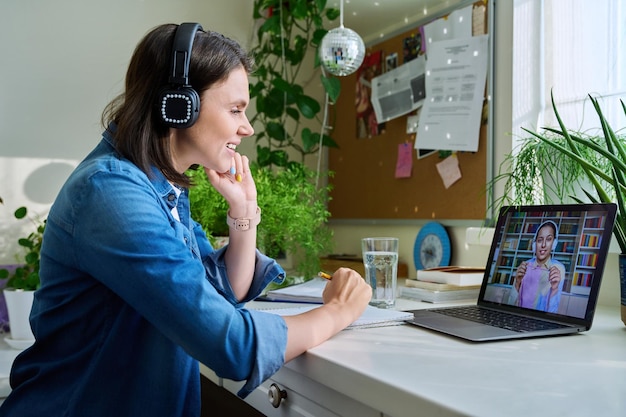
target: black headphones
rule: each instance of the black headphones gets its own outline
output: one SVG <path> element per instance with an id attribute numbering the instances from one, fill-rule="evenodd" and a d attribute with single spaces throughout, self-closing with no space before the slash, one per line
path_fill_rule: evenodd
<path id="1" fill-rule="evenodd" d="M 547 225 L 551 225 L 555 231 L 555 235 L 551 247 L 551 251 L 555 251 L 558 243 L 558 227 L 556 223 L 551 220 L 547 220 L 540 224 L 535 233 L 535 235 L 532 242 L 532 250 L 534 254 L 536 251 L 536 242 L 538 235 L 540 229 Z"/>
<path id="2" fill-rule="evenodd" d="M 170 85 L 161 92 L 159 99 L 159 106 L 160 117 L 166 126 L 176 128 L 186 128 L 192 126 L 198 118 L 200 107 L 200 99 L 198 94 L 190 85 L 188 76 L 192 47 L 196 32 L 204 30 L 199 23 L 182 23 L 177 28 L 174 39 L 171 60 L 171 70 L 169 78 Z"/>

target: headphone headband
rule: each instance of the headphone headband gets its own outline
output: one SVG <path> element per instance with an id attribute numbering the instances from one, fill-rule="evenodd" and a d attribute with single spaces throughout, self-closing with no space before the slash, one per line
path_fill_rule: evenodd
<path id="1" fill-rule="evenodd" d="M 550 220 L 546 220 L 540 224 L 539 225 L 535 233 L 534 237 L 532 241 L 532 251 L 535 252 L 536 250 L 536 242 L 538 234 L 541 228 L 542 228 L 547 225 L 551 225 L 554 229 L 555 230 L 555 234 L 554 239 L 551 246 L 551 250 L 555 252 L 558 242 L 558 226 L 555 221 Z"/>
<path id="2" fill-rule="evenodd" d="M 535 240 L 536 240 L 540 229 L 547 225 L 551 225 L 553 227 L 555 234 L 554 238 L 557 239 L 558 237 L 558 228 L 557 223 L 551 220 L 546 220 L 539 225 L 535 233 L 534 241 Z"/>
<path id="3" fill-rule="evenodd" d="M 186 86 L 190 85 L 188 77 L 191 53 L 195 35 L 198 30 L 203 30 L 201 25 L 197 23 L 181 23 L 176 31 L 172 49 L 171 70 L 169 81 L 172 84 L 176 84 Z"/>

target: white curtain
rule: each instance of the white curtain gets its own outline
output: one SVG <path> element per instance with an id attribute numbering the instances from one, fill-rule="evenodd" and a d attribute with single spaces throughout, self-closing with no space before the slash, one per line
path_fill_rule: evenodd
<path id="1" fill-rule="evenodd" d="M 551 97 L 553 93 L 559 113 L 567 126 L 574 130 L 588 132 L 599 127 L 597 116 L 588 98 L 589 94 L 599 99 L 605 115 L 614 129 L 626 128 L 626 121 L 619 99 L 626 101 L 626 0 L 515 0 L 514 13 L 513 68 L 513 149 L 517 146 L 515 140 L 525 133 L 520 128 L 538 129 L 545 126 L 558 126 L 552 110 Z"/>

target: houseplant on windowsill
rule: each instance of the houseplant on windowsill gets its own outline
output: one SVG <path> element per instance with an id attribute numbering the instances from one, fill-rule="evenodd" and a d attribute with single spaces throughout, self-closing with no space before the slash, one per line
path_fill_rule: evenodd
<path id="1" fill-rule="evenodd" d="M 583 195 L 591 202 L 616 202 L 618 209 L 613 234 L 620 248 L 619 262 L 621 297 L 621 319 L 626 325 L 626 155 L 626 139 L 617 135 L 605 118 L 597 99 L 588 95 L 598 116 L 601 133 L 597 136 L 584 135 L 567 128 L 558 111 L 553 96 L 552 105 L 558 124 L 558 128 L 545 127 L 541 133 L 523 129 L 541 143 L 540 152 L 550 152 L 564 165 L 552 166 L 543 162 L 535 167 L 533 175 L 529 178 L 516 178 L 516 182 L 531 181 L 526 184 L 537 184 L 537 173 L 545 174 L 549 172 L 557 178 L 561 178 L 560 188 L 571 192 L 581 185 Z M 576 202 L 584 203 L 584 197 L 580 194 L 568 196 Z M 557 172 L 565 166 L 570 167 L 565 176 L 557 177 Z M 622 110 L 626 116 L 626 106 L 620 100 Z M 541 201 L 533 201 L 530 203 L 540 203 Z M 591 186 L 594 191 L 588 191 Z M 506 178 L 511 179 L 511 174 Z"/>
<path id="2" fill-rule="evenodd" d="M 547 130 L 542 133 L 543 140 L 536 137 L 532 134 L 521 139 L 518 146 L 511 153 L 506 154 L 500 166 L 498 174 L 487 184 L 487 189 L 491 191 L 496 183 L 503 182 L 505 193 L 497 198 L 493 198 L 490 207 L 493 213 L 497 214 L 501 207 L 507 205 L 557 204 L 575 201 L 570 197 L 579 193 L 581 189 L 590 186 L 582 166 L 576 161 L 570 158 L 564 158 L 560 151 L 556 150 L 550 143 L 554 143 L 567 147 L 566 139 L 561 135 Z M 583 146 L 579 146 L 582 157 L 608 172 L 609 168 L 608 161 L 598 160 L 598 155 L 593 149 Z M 580 134 L 578 135 L 591 142 L 599 143 L 604 140 L 599 136 Z"/>
<path id="3" fill-rule="evenodd" d="M 40 253 L 45 227 L 45 220 L 41 220 L 27 216 L 28 212 L 26 207 L 20 207 L 13 213 L 17 220 L 28 218 L 36 228 L 26 237 L 20 238 L 17 243 L 25 252 L 19 266 L 13 271 L 6 269 L 0 269 L 0 279 L 7 280 L 3 294 L 6 301 L 12 340 L 8 341 L 20 346 L 34 339 L 29 321 L 29 316 L 35 291 L 40 285 L 39 273 Z"/>

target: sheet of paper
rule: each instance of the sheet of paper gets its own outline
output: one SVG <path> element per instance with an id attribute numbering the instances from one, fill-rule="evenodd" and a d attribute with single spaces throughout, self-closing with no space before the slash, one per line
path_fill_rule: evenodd
<path id="1" fill-rule="evenodd" d="M 424 26 L 424 33 L 427 52 L 430 54 L 430 48 L 432 43 L 440 41 L 458 38 L 472 37 L 472 5 L 453 11 L 446 17 L 437 19 L 429 23 Z"/>
<path id="2" fill-rule="evenodd" d="M 472 35 L 475 36 L 482 35 L 486 33 L 486 5 L 480 5 L 473 7 L 472 12 Z"/>
<path id="3" fill-rule="evenodd" d="M 347 327 L 347 329 L 374 327 L 400 325 L 405 321 L 413 318 L 413 313 L 390 309 L 383 309 L 368 305 L 365 310 L 359 318 Z M 308 306 L 302 306 L 283 308 L 271 309 L 263 309 L 260 311 L 276 314 L 283 316 L 295 315 L 300 314 L 320 306 L 310 305 Z"/>
<path id="4" fill-rule="evenodd" d="M 488 57 L 488 35 L 436 42 L 430 46 L 426 65 L 426 98 L 421 111 L 415 148 L 424 149 L 458 150 L 474 152 L 478 150 L 481 118 L 485 91 Z"/>
<path id="5" fill-rule="evenodd" d="M 445 188 L 447 189 L 462 177 L 459 165 L 458 157 L 454 153 L 440 162 L 436 166 L 440 176 L 444 183 Z"/>
<path id="6" fill-rule="evenodd" d="M 398 153 L 395 174 L 395 178 L 410 178 L 412 173 L 412 165 L 413 159 L 412 146 L 408 143 L 398 144 Z"/>
<path id="7" fill-rule="evenodd" d="M 293 301 L 310 302 L 323 303 L 322 294 L 327 282 L 329 282 L 325 279 L 317 277 L 300 284 L 293 285 L 275 290 L 271 290 L 267 292 L 266 297 L 271 300 L 280 301 Z"/>
<path id="8" fill-rule="evenodd" d="M 425 96 L 425 74 L 426 58 L 422 55 L 392 70 L 378 76 L 372 79 L 372 104 L 378 121 L 388 121 L 411 112 L 419 108 L 423 103 Z"/>

